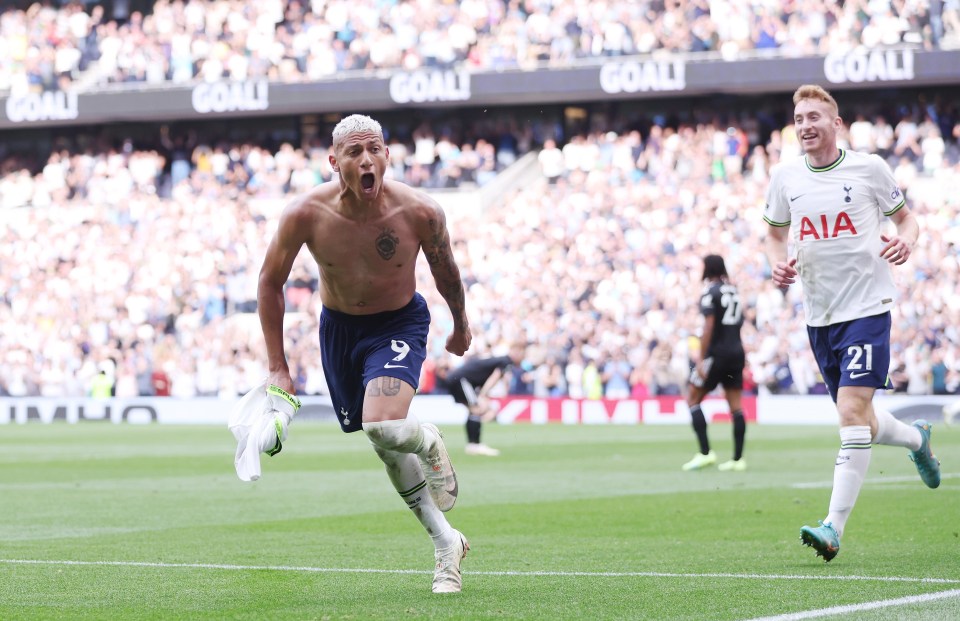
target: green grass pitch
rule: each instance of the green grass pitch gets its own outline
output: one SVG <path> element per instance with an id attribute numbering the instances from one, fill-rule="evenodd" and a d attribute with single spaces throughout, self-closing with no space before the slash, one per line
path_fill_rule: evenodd
<path id="1" fill-rule="evenodd" d="M 465 456 L 462 427 L 444 428 L 461 484 L 458 505 L 447 516 L 470 540 L 462 594 L 436 596 L 430 592 L 433 560 L 429 539 L 393 489 L 363 434 L 344 435 L 332 424 L 297 422 L 281 455 L 264 459 L 261 481 L 240 483 L 233 470 L 234 441 L 225 427 L 86 424 L 0 425 L 0 619 L 318 619 L 563 619 L 744 620 L 751 619 L 960 620 L 960 430 L 937 425 L 932 444 L 944 464 L 944 481 L 938 490 L 924 488 L 903 448 L 875 447 L 869 475 L 835 560 L 827 565 L 799 543 L 799 528 L 825 516 L 838 440 L 834 427 L 748 427 L 745 473 L 681 472 L 679 467 L 694 454 L 693 432 L 685 426 L 484 426 L 484 440 L 504 452 L 497 458 Z M 717 424 L 708 430 L 721 459 L 730 452 L 730 426 Z"/>

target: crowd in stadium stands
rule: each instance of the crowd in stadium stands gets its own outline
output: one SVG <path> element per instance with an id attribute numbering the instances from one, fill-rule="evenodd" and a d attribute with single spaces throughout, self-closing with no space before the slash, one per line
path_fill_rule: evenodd
<path id="1" fill-rule="evenodd" d="M 380 69 L 463 66 L 480 70 L 568 65 L 578 59 L 649 53 L 664 49 L 673 52 L 717 52 L 729 60 L 747 52 L 777 49 L 781 54 L 800 55 L 907 43 L 928 48 L 960 45 L 960 0 L 931 1 L 901 0 L 811 0 L 728 2 L 705 0 L 600 0 L 587 3 L 576 0 L 462 0 L 455 2 L 384 0 L 313 0 L 309 2 L 275 0 L 241 3 L 222 0 L 157 0 L 149 13 L 129 12 L 129 4 L 120 2 L 109 16 L 99 4 L 72 1 L 59 8 L 52 3 L 35 3 L 25 10 L 7 7 L 0 15 L 0 90 L 66 89 L 79 80 L 85 85 L 132 82 L 150 83 L 258 79 L 285 81 L 318 80 L 346 71 Z"/>
<path id="2" fill-rule="evenodd" d="M 137 150 L 129 138 L 118 148 L 112 147 L 106 138 L 82 150 L 56 146 L 46 162 L 34 162 L 21 153 L 0 158 L 0 208 L 29 205 L 46 206 L 65 199 L 82 198 L 100 202 L 105 196 L 126 198 L 133 192 L 154 192 L 165 198 L 170 196 L 173 188 L 185 180 L 195 184 L 212 184 L 262 198 L 301 192 L 330 179 L 332 172 L 328 164 L 329 140 L 298 148 L 285 141 L 274 153 L 259 145 L 221 141 L 206 144 L 191 131 L 172 136 L 164 126 L 154 149 Z M 430 189 L 484 186 L 531 147 L 531 133 L 507 123 L 493 123 L 487 132 L 478 125 L 470 133 L 487 135 L 465 143 L 454 139 L 460 133 L 449 130 L 436 132 L 425 124 L 416 127 L 405 140 L 396 135 L 387 137 L 391 176 L 413 186 Z"/>
<path id="3" fill-rule="evenodd" d="M 560 141 L 546 140 L 538 155 L 543 178 L 479 212 L 449 210 L 454 249 L 466 285 L 476 354 L 489 354 L 519 336 L 533 342 L 523 373 L 513 374 L 509 390 L 515 394 L 564 395 L 589 398 L 679 394 L 687 377 L 689 348 L 696 338 L 702 255 L 721 252 L 749 308 L 744 332 L 750 390 L 805 394 L 824 391 L 806 342 L 798 285 L 782 292 L 771 284 L 762 252 L 764 193 L 771 166 L 800 152 L 791 126 L 765 136 L 746 114 L 742 120 L 651 126 L 641 131 L 595 131 Z M 279 212 L 290 195 L 330 177 L 324 149 L 313 152 L 285 144 L 273 151 L 252 145 L 195 145 L 165 137 L 182 148 L 182 166 L 164 166 L 165 154 L 129 147 L 54 151 L 36 174 L 7 161 L 1 176 L 0 242 L 0 394 L 68 396 L 87 394 L 100 373 L 111 379 L 116 395 L 218 395 L 231 399 L 263 380 L 266 358 L 255 312 L 258 269 Z M 895 311 L 891 375 L 898 390 L 914 393 L 960 393 L 960 200 L 955 192 L 930 192 L 960 185 L 959 111 L 926 107 L 927 118 L 856 118 L 843 144 L 888 156 L 921 225 L 921 239 L 907 266 L 894 270 L 905 291 Z M 326 391 L 317 349 L 317 269 L 305 251 L 296 261 L 288 286 L 288 352 L 300 395 Z M 452 360 L 442 349 L 450 320 L 425 268 L 418 288 L 428 298 L 434 318 L 422 389 L 428 393 Z"/>

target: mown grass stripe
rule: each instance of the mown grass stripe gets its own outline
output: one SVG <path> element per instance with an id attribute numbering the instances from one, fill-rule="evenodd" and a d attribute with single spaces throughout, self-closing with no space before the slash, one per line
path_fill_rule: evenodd
<path id="1" fill-rule="evenodd" d="M 748 580 L 809 580 L 864 581 L 941 584 L 960 584 L 960 579 L 895 576 L 873 576 L 851 575 L 847 576 L 819 575 L 747 574 L 727 572 L 710 573 L 652 572 L 603 572 L 542 570 L 520 571 L 472 571 L 466 570 L 462 573 L 476 576 L 557 577 L 633 577 L 698 579 L 703 578 L 743 579 Z M 208 569 L 238 571 L 272 571 L 318 573 L 427 574 L 433 574 L 432 570 L 365 568 L 344 568 L 272 565 L 247 565 L 204 563 L 180 563 L 121 561 L 102 561 L 23 559 L 0 559 L 1 564 L 87 566 L 105 566 L 188 569 Z"/>

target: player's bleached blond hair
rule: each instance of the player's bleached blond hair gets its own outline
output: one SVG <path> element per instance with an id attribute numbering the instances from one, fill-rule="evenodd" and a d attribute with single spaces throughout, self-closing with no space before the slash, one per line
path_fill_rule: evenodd
<path id="1" fill-rule="evenodd" d="M 335 127 L 332 134 L 334 148 L 338 145 L 349 135 L 357 133 L 376 133 L 383 139 L 383 134 L 381 125 L 375 120 L 368 116 L 357 114 L 353 114 L 342 119 Z"/>
<path id="2" fill-rule="evenodd" d="M 806 84 L 799 87 L 795 92 L 793 96 L 793 101 L 795 105 L 801 101 L 807 99 L 826 103 L 830 106 L 834 117 L 839 116 L 837 101 L 821 86 L 813 84 Z"/>

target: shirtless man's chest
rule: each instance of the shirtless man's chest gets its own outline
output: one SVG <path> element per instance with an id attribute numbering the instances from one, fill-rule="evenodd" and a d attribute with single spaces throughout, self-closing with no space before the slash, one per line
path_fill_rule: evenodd
<path id="1" fill-rule="evenodd" d="M 392 310 L 408 302 L 415 288 L 415 268 L 420 244 L 408 213 L 403 208 L 396 208 L 381 216 L 358 222 L 331 210 L 319 207 L 307 246 L 320 268 L 322 295 L 325 304 L 342 311 L 359 313 Z M 371 307 L 372 300 L 377 303 Z"/>

